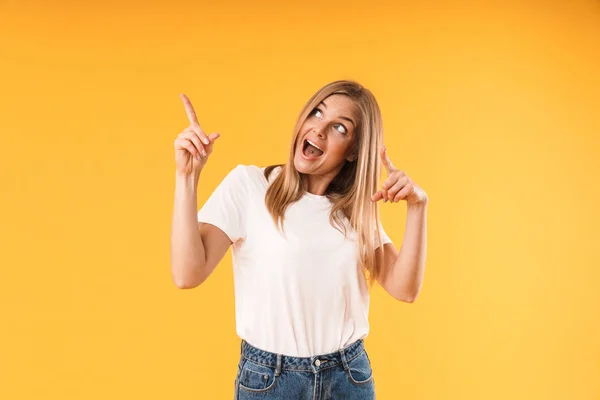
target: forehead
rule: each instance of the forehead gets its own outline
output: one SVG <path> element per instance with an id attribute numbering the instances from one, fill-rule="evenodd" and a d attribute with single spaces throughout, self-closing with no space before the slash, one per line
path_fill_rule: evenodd
<path id="1" fill-rule="evenodd" d="M 357 110 L 356 109 L 356 105 L 348 96 L 341 94 L 332 94 L 323 100 L 323 103 L 325 103 L 328 111 L 335 111 L 341 114 L 348 113 L 355 114 Z"/>

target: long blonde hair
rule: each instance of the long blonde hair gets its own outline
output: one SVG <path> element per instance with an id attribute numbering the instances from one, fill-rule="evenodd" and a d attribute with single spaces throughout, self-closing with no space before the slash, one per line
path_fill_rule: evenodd
<path id="1" fill-rule="evenodd" d="M 306 191 L 306 184 L 294 164 L 294 154 L 302 125 L 311 112 L 318 104 L 329 96 L 335 94 L 345 95 L 354 102 L 358 111 L 358 119 L 354 137 L 354 153 L 358 157 L 352 162 L 346 162 L 342 169 L 327 187 L 325 194 L 333 204 L 329 219 L 332 225 L 346 235 L 346 225 L 348 221 L 357 234 L 359 263 L 369 274 L 370 287 L 381 274 L 381 266 L 376 264 L 374 239 L 376 234 L 380 244 L 382 240 L 379 222 L 378 203 L 371 202 L 371 197 L 378 189 L 381 172 L 381 163 L 379 150 L 383 144 L 383 128 L 380 110 L 375 98 L 371 92 L 355 81 L 339 80 L 329 83 L 320 89 L 310 98 L 301 111 L 294 128 L 288 162 L 282 165 L 272 165 L 265 168 L 264 173 L 266 180 L 275 168 L 282 167 L 280 172 L 269 187 L 265 197 L 265 204 L 275 223 L 282 230 L 285 211 L 289 205 L 299 200 Z M 348 219 L 343 221 L 342 216 Z"/>

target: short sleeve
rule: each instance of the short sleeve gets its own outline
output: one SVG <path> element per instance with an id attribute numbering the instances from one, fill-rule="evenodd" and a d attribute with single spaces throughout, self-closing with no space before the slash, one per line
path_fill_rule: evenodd
<path id="1" fill-rule="evenodd" d="M 381 229 L 382 239 L 383 244 L 390 243 L 392 242 L 383 228 L 383 227 L 381 224 L 379 225 Z M 375 249 L 379 248 L 380 246 L 377 234 L 377 231 L 375 234 L 375 241 L 374 245 Z"/>
<path id="2" fill-rule="evenodd" d="M 234 243 L 238 240 L 244 238 L 246 233 L 246 216 L 244 211 L 248 193 L 248 182 L 246 178 L 245 167 L 240 164 L 230 171 L 197 213 L 198 222 L 209 223 L 221 229 L 230 239 Z"/>

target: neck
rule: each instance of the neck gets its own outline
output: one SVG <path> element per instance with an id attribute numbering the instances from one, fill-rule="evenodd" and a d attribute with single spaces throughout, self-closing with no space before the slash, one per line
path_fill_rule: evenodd
<path id="1" fill-rule="evenodd" d="M 327 188 L 332 179 L 329 179 L 322 176 L 315 176 L 307 175 L 306 177 L 307 181 L 306 186 L 306 191 L 312 194 L 323 196 Z"/>
<path id="2" fill-rule="evenodd" d="M 325 174 L 306 174 L 304 175 L 306 191 L 312 194 L 321 196 L 324 195 L 329 185 L 336 175 L 340 172 L 341 168 Z"/>

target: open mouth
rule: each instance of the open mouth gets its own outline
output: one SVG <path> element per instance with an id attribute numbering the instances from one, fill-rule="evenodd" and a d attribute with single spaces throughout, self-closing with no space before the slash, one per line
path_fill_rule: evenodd
<path id="1" fill-rule="evenodd" d="M 320 149 L 318 148 L 316 144 L 307 139 L 305 139 L 303 143 L 303 153 L 306 157 L 311 158 L 317 158 L 323 155 L 325 153 Z"/>

